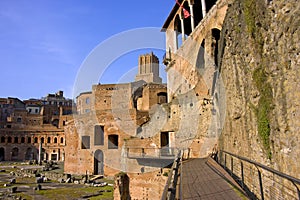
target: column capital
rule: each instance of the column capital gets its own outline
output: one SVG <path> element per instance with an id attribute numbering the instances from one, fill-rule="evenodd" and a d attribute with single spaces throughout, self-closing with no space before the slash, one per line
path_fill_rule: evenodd
<path id="1" fill-rule="evenodd" d="M 190 6 L 193 5 L 194 5 L 194 0 L 188 0 L 188 2 Z"/>

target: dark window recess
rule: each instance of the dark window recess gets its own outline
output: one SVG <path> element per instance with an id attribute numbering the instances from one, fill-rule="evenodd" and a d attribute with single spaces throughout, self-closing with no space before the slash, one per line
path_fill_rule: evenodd
<path id="1" fill-rule="evenodd" d="M 82 136 L 81 140 L 82 138 L 81 147 L 83 149 L 90 149 L 90 136 Z"/>
<path id="2" fill-rule="evenodd" d="M 94 128 L 94 145 L 104 145 L 104 126 L 96 125 Z"/>
<path id="3" fill-rule="evenodd" d="M 158 98 L 158 104 L 168 103 L 167 102 L 167 93 L 163 92 L 161 92 L 157 94 Z"/>
<path id="4" fill-rule="evenodd" d="M 108 138 L 108 149 L 118 149 L 118 135 L 109 135 Z"/>

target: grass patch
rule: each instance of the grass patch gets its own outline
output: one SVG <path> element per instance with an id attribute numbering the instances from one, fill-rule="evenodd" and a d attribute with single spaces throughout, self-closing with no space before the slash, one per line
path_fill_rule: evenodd
<path id="1" fill-rule="evenodd" d="M 30 200 L 34 200 L 34 198 L 30 195 L 22 193 L 22 194 L 19 195 L 23 198 L 22 199 Z"/>
<path id="2" fill-rule="evenodd" d="M 111 186 L 106 186 L 104 187 L 95 187 L 75 188 L 61 188 L 55 189 L 41 190 L 36 192 L 36 194 L 41 195 L 42 195 L 46 198 L 51 199 L 55 199 L 66 200 L 76 198 L 80 198 L 84 196 L 96 194 L 103 190 L 110 190 L 110 192 L 103 192 L 102 195 L 97 195 L 97 199 L 108 198 L 113 198 L 113 187 Z"/>
<path id="3" fill-rule="evenodd" d="M 258 131 L 268 158 L 271 159 L 272 155 L 271 153 L 270 142 L 270 114 L 273 108 L 272 107 L 272 90 L 271 86 L 267 81 L 267 77 L 265 71 L 263 68 L 264 67 L 260 67 L 255 70 L 254 69 L 253 78 L 254 82 L 260 93 L 260 98 L 258 104 L 258 105 L 255 109 L 255 113 L 257 118 L 258 130 Z"/>
<path id="4" fill-rule="evenodd" d="M 244 12 L 245 20 L 247 27 L 248 33 L 251 34 L 252 37 L 255 37 L 256 29 L 255 23 L 256 11 L 256 4 L 255 0 L 244 0 Z"/>

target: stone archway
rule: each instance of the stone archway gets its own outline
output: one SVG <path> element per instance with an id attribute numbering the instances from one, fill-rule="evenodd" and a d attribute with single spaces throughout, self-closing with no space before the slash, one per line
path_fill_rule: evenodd
<path id="1" fill-rule="evenodd" d="M 11 152 L 11 159 L 12 161 L 16 161 L 19 160 L 19 149 L 16 147 L 14 147 Z"/>
<path id="2" fill-rule="evenodd" d="M 97 175 L 104 175 L 104 158 L 103 151 L 101 150 L 96 150 L 94 154 L 94 174 Z"/>
<path id="3" fill-rule="evenodd" d="M 4 161 L 5 159 L 5 149 L 4 148 L 0 148 L 0 161 Z"/>
<path id="4" fill-rule="evenodd" d="M 33 160 L 34 158 L 34 156 L 33 149 L 29 147 L 30 148 L 27 148 L 25 155 L 25 160 Z"/>

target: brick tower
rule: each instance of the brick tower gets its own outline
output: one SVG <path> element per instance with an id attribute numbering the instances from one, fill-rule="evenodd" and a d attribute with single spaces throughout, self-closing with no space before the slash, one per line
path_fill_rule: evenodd
<path id="1" fill-rule="evenodd" d="M 147 82 L 148 83 L 162 83 L 162 79 L 159 76 L 159 61 L 158 57 L 153 54 L 153 52 L 149 53 L 151 54 L 140 55 L 139 58 L 138 74 L 136 76 L 135 81 L 143 80 Z"/>

